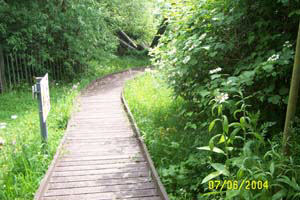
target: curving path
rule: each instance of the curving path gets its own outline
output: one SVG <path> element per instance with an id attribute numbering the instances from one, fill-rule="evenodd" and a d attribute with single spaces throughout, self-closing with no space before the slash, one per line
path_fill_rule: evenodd
<path id="1" fill-rule="evenodd" d="M 164 189 L 161 185 L 159 179 L 151 169 L 152 162 L 147 156 L 147 152 L 143 151 L 143 144 L 135 134 L 124 110 L 120 96 L 125 81 L 136 75 L 140 71 L 132 70 L 129 71 L 120 73 L 109 76 L 93 83 L 85 90 L 79 98 L 78 111 L 74 113 L 69 123 L 64 137 L 56 155 L 35 196 L 35 200 L 112 200 L 116 199 L 131 200 L 154 200 L 167 199 Z"/>

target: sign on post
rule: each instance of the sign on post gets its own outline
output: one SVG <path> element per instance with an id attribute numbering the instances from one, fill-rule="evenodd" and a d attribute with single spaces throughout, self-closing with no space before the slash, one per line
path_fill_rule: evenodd
<path id="1" fill-rule="evenodd" d="M 38 77 L 36 78 L 37 82 L 37 84 L 33 86 L 33 93 L 36 94 L 37 94 L 39 105 L 40 127 L 41 129 L 41 134 L 43 142 L 47 142 L 48 134 L 47 130 L 47 126 L 46 122 L 50 109 L 50 102 L 49 87 L 48 74 L 47 74 L 43 77 Z"/>
<path id="2" fill-rule="evenodd" d="M 45 75 L 45 76 L 41 78 L 39 82 L 40 88 L 41 104 L 42 108 L 43 121 L 45 122 L 49 113 L 50 109 L 50 102 L 49 87 L 48 78 L 48 74 Z"/>

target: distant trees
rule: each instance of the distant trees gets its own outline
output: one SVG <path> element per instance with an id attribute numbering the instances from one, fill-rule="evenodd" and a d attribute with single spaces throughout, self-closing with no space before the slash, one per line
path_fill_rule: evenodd
<path id="1" fill-rule="evenodd" d="M 147 0 L 140 1 L 136 0 L 129 1 L 115 0 L 84 0 L 86 1 L 70 0 L 40 1 L 35 0 L 31 1 L 24 1 L 20 0 L 8 1 L 0 0 L 0 42 L 5 53 L 14 52 L 25 54 L 29 57 L 36 67 L 44 67 L 37 64 L 39 59 L 43 61 L 60 59 L 64 60 L 64 65 L 72 75 L 72 69 L 80 64 L 85 64 L 88 60 L 100 58 L 103 54 L 116 52 L 119 42 L 116 32 L 119 28 L 123 29 L 126 33 L 135 39 L 149 42 L 154 28 L 153 19 L 150 15 L 151 11 L 148 11 L 149 4 L 151 6 L 151 2 Z"/>

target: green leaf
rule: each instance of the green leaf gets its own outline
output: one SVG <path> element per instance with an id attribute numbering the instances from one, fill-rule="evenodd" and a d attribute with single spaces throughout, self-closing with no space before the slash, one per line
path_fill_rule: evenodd
<path id="1" fill-rule="evenodd" d="M 209 146 L 202 146 L 204 147 L 199 147 L 196 149 L 202 150 L 213 151 L 213 152 L 226 155 L 226 153 L 222 150 L 219 148 L 215 147 L 212 149 L 211 150 Z"/>
<path id="2" fill-rule="evenodd" d="M 236 120 L 238 119 L 236 115 L 238 115 L 236 114 L 243 111 L 240 109 L 239 109 L 235 111 L 233 115 Z"/>
<path id="3" fill-rule="evenodd" d="M 226 192 L 226 196 L 225 200 L 232 200 L 232 199 L 240 194 L 240 190 L 227 190 Z"/>
<path id="4" fill-rule="evenodd" d="M 203 179 L 201 184 L 203 184 L 216 177 L 222 174 L 218 171 L 214 171 L 216 172 L 213 172 L 208 175 Z"/>
<path id="5" fill-rule="evenodd" d="M 282 176 L 282 178 L 278 178 L 277 181 L 280 182 L 286 183 L 290 187 L 296 190 L 300 191 L 300 188 L 298 184 L 296 184 L 298 183 L 292 180 L 290 180 L 290 178 L 286 176 Z"/>
<path id="6" fill-rule="evenodd" d="M 223 134 L 220 138 L 219 142 L 217 143 L 220 144 L 221 144 L 225 142 L 225 136 Z"/>
<path id="7" fill-rule="evenodd" d="M 241 179 L 244 175 L 244 171 L 240 168 L 237 173 L 238 180 L 239 179 Z"/>
<path id="8" fill-rule="evenodd" d="M 211 132 L 215 125 L 216 121 L 220 120 L 218 119 L 216 119 L 212 121 L 209 126 L 209 132 Z"/>
<path id="9" fill-rule="evenodd" d="M 195 131 L 197 129 L 197 125 L 195 124 L 191 124 L 191 129 L 192 127 Z"/>
<path id="10" fill-rule="evenodd" d="M 218 115 L 220 116 L 222 114 L 222 110 L 223 108 L 222 104 L 220 105 L 218 105 Z"/>
<path id="11" fill-rule="evenodd" d="M 272 196 L 272 200 L 278 200 L 286 196 L 287 191 L 284 189 L 283 189 L 279 191 L 274 195 Z"/>
<path id="12" fill-rule="evenodd" d="M 268 64 L 268 65 L 263 66 L 263 68 L 265 71 L 269 73 L 273 71 L 274 68 L 272 64 Z"/>
<path id="13" fill-rule="evenodd" d="M 268 98 L 268 102 L 272 103 L 276 105 L 278 105 L 280 103 L 281 97 L 278 95 L 274 95 Z"/>
<path id="14" fill-rule="evenodd" d="M 223 129 L 226 134 L 228 134 L 229 128 L 228 123 L 228 119 L 226 115 L 223 115 Z"/>
<path id="15" fill-rule="evenodd" d="M 198 93 L 203 97 L 204 97 L 210 94 L 210 92 L 206 90 L 202 90 Z"/>
<path id="16" fill-rule="evenodd" d="M 230 174 L 228 170 L 226 169 L 225 165 L 224 165 L 220 163 L 212 163 L 211 165 L 214 169 L 218 171 L 222 174 L 226 176 L 229 176 Z"/>
<path id="17" fill-rule="evenodd" d="M 217 78 L 220 78 L 222 76 L 219 74 L 215 74 L 211 75 L 211 77 L 212 81 L 213 80 Z"/>
<path id="18" fill-rule="evenodd" d="M 270 171 L 272 175 L 274 174 L 275 168 L 274 162 L 272 161 L 270 165 Z"/>
<path id="19" fill-rule="evenodd" d="M 250 197 L 252 196 L 250 191 L 248 190 L 243 190 L 242 189 L 241 194 L 244 199 L 245 200 L 249 200 L 254 199 Z"/>
<path id="20" fill-rule="evenodd" d="M 216 52 L 209 53 L 210 58 L 211 57 L 215 57 L 216 56 L 218 52 L 214 51 Z"/>
<path id="21" fill-rule="evenodd" d="M 250 134 L 255 136 L 262 144 L 266 144 L 265 143 L 263 136 L 262 137 L 259 133 L 255 132 L 251 132 Z"/>
<path id="22" fill-rule="evenodd" d="M 214 147 L 214 139 L 221 136 L 221 134 L 218 134 L 214 136 L 209 140 L 209 146 L 211 151 Z"/>
<path id="23" fill-rule="evenodd" d="M 230 137 L 230 143 L 233 143 L 234 140 L 236 135 L 241 129 L 239 126 L 238 128 L 236 128 L 231 132 Z"/>

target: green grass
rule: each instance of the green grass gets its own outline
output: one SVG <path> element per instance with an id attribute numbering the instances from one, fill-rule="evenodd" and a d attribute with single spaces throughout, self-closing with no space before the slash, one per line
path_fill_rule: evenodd
<path id="1" fill-rule="evenodd" d="M 187 106 L 181 98 L 174 99 L 172 90 L 167 87 L 167 83 L 160 77 L 158 73 L 148 72 L 143 75 L 127 82 L 125 89 L 125 97 L 141 131 L 156 167 L 171 199 L 196 199 L 199 187 L 207 169 L 207 153 L 198 151 L 196 147 L 206 145 L 208 138 L 207 134 L 203 134 L 197 129 L 190 128 L 189 124 L 184 111 Z"/>
<path id="2" fill-rule="evenodd" d="M 73 103 L 80 90 L 86 87 L 92 80 L 114 72 L 118 72 L 133 67 L 145 66 L 150 62 L 145 58 L 127 57 L 110 57 L 100 62 L 90 62 L 89 69 L 82 78 L 76 78 L 73 83 L 52 83 L 50 87 L 51 105 L 51 111 L 47 120 L 48 126 L 48 153 L 43 153 L 39 125 L 38 109 L 37 100 L 32 100 L 31 88 L 24 86 L 19 90 L 0 95 L 0 123 L 7 123 L 6 128 L 0 130 L 0 137 L 5 141 L 4 145 L 0 147 L 0 200 L 25 200 L 32 199 L 39 185 L 39 183 L 46 171 L 54 155 L 62 137 L 72 110 Z M 72 89 L 73 84 L 79 82 L 79 87 L 76 89 Z M 12 119 L 11 115 L 17 115 L 17 119 Z"/>

